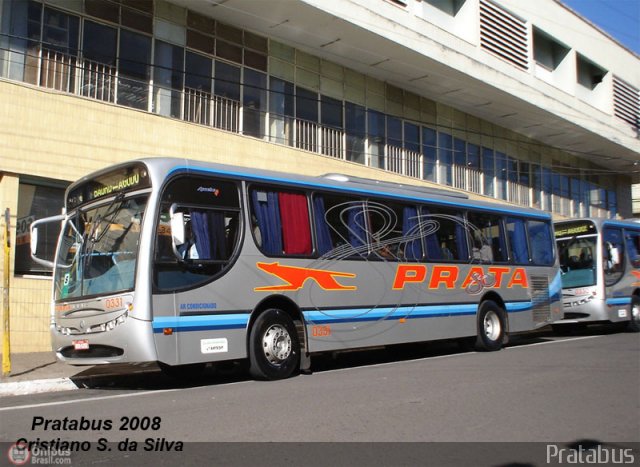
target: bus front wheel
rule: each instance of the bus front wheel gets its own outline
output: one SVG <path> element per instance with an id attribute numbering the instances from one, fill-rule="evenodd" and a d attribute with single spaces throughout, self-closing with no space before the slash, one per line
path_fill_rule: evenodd
<path id="1" fill-rule="evenodd" d="M 490 300 L 485 300 L 480 305 L 477 315 L 477 330 L 478 334 L 475 346 L 477 350 L 484 351 L 493 351 L 500 350 L 502 346 L 505 334 L 505 321 L 503 309 L 497 304 Z"/>
<path id="2" fill-rule="evenodd" d="M 253 378 L 267 380 L 277 380 L 289 377 L 299 368 L 300 356 L 300 345 L 294 324 L 290 316 L 282 310 L 276 309 L 268 309 L 259 315 L 251 329 L 249 340 L 249 372 Z"/>

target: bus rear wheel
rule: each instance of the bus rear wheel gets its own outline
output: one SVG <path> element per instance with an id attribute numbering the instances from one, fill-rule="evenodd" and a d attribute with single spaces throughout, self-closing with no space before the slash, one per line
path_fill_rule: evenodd
<path id="1" fill-rule="evenodd" d="M 495 351 L 501 349 L 505 335 L 505 325 L 504 310 L 497 304 L 493 301 L 489 300 L 485 300 L 480 304 L 477 315 L 477 338 L 475 348 L 480 351 Z"/>
<path id="2" fill-rule="evenodd" d="M 276 309 L 268 309 L 259 315 L 252 327 L 249 338 L 249 372 L 255 379 L 274 380 L 289 378 L 299 368 L 300 358 L 300 345 L 294 324 L 290 316 L 282 310 Z"/>
<path id="3" fill-rule="evenodd" d="M 634 295 L 631 300 L 630 319 L 625 329 L 629 332 L 640 332 L 640 297 Z"/>

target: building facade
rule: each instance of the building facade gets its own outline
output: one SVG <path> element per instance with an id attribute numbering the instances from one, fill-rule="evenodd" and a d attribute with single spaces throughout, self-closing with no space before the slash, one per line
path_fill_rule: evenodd
<path id="1" fill-rule="evenodd" d="M 629 217 L 632 211 L 631 186 L 640 156 L 640 58 L 557 1 L 497 0 L 0 0 L 0 208 L 10 210 L 12 245 L 10 297 L 13 352 L 48 350 L 48 308 L 50 281 L 48 273 L 29 259 L 28 226 L 32 220 L 61 212 L 64 189 L 71 181 L 106 165 L 138 157 L 176 156 L 314 175 L 331 172 L 462 190 L 471 196 L 547 210 L 559 217 L 590 216 Z"/>

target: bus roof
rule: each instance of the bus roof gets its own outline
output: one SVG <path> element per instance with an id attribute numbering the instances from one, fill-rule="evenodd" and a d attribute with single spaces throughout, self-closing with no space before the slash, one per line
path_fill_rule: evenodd
<path id="1" fill-rule="evenodd" d="M 385 197 L 399 200 L 419 202 L 431 202 L 445 206 L 485 210 L 505 214 L 550 220 L 550 214 L 541 210 L 486 201 L 470 200 L 467 195 L 449 190 L 382 181 L 340 174 L 329 174 L 321 176 L 310 176 L 201 161 L 178 158 L 160 157 L 137 159 L 111 166 L 86 176 L 69 187 L 68 193 L 75 187 L 109 171 L 142 162 L 148 167 L 153 184 L 157 186 L 165 181 L 164 179 L 178 173 L 203 174 L 219 174 L 226 177 L 264 183 L 274 183 L 309 189 L 319 189 L 365 196 Z"/>
<path id="2" fill-rule="evenodd" d="M 569 224 L 576 224 L 582 222 L 592 222 L 596 227 L 598 231 L 605 227 L 615 227 L 631 229 L 640 230 L 640 220 L 630 219 L 614 219 L 599 217 L 582 217 L 578 218 L 555 221 L 554 224 L 559 226 Z"/>

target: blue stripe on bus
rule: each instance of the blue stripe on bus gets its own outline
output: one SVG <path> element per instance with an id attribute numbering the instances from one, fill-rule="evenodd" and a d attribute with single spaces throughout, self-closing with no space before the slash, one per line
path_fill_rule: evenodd
<path id="1" fill-rule="evenodd" d="M 633 221 L 623 221 L 607 220 L 602 223 L 602 228 L 611 227 L 623 228 L 630 230 L 640 230 L 640 223 Z"/>
<path id="2" fill-rule="evenodd" d="M 245 329 L 249 320 L 250 314 L 230 314 L 228 315 L 210 315 L 206 316 L 200 315 L 195 316 L 165 317 L 155 317 L 152 323 L 154 333 L 162 333 L 165 328 L 170 328 L 174 331 L 197 331 L 210 330 L 233 329 Z"/>
<path id="3" fill-rule="evenodd" d="M 250 174 L 228 170 L 221 170 L 196 166 L 177 166 L 170 170 L 169 175 L 184 170 L 209 174 L 213 173 L 245 180 L 268 182 L 278 182 L 296 186 L 334 190 L 353 193 L 363 195 L 371 195 L 392 197 L 396 199 L 425 202 L 430 202 L 459 208 L 462 207 L 477 208 L 488 211 L 522 216 L 524 211 L 495 206 L 477 205 L 472 202 L 467 204 L 468 199 L 458 199 L 451 201 L 426 196 L 422 197 L 397 194 L 378 189 L 376 191 L 350 187 L 343 187 L 315 182 L 287 179 L 289 178 Z M 524 216 L 530 218 L 534 218 L 546 220 L 550 220 L 550 216 L 545 212 L 531 212 L 527 211 Z M 447 197 L 444 194 L 440 196 Z"/>
<path id="4" fill-rule="evenodd" d="M 626 305 L 631 303 L 631 297 L 622 297 L 618 298 L 614 298 L 606 299 L 606 304 L 609 305 Z"/>
<path id="5" fill-rule="evenodd" d="M 451 305 L 413 306 L 395 307 L 335 309 L 331 310 L 312 310 L 303 312 L 306 320 L 314 323 L 323 324 L 346 322 L 359 322 L 385 320 L 429 318 L 475 315 L 477 310 L 477 304 L 453 304 Z M 515 302 L 506 304 L 507 313 L 514 313 L 526 311 L 532 309 L 532 302 Z"/>
<path id="6" fill-rule="evenodd" d="M 449 305 L 413 306 L 368 308 L 333 309 L 304 311 L 303 315 L 307 321 L 318 324 L 388 320 L 445 317 L 475 315 L 477 310 L 477 304 L 453 304 Z M 162 333 L 165 328 L 170 328 L 175 332 L 204 331 L 234 329 L 246 329 L 249 320 L 250 314 L 229 314 L 223 315 L 164 317 L 155 317 L 152 323 L 153 333 Z M 506 312 L 511 313 L 523 312 L 531 309 L 533 304 L 529 301 L 524 302 L 511 302 L 506 304 Z"/>

